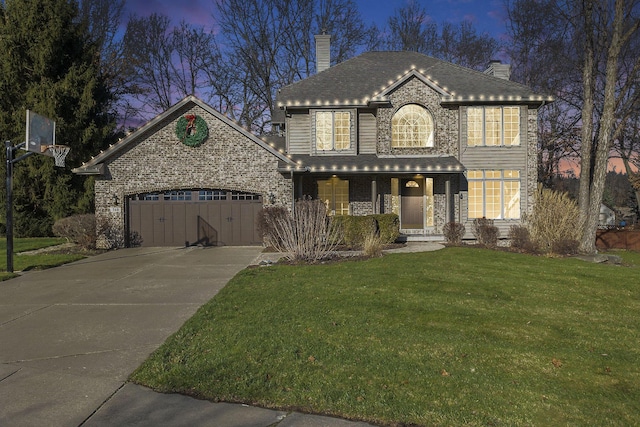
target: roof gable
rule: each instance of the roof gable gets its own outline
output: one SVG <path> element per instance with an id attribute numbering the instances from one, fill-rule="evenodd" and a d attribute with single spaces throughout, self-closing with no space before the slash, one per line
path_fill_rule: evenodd
<path id="1" fill-rule="evenodd" d="M 198 106 L 216 118 L 264 149 L 269 152 L 283 162 L 293 164 L 293 162 L 284 154 L 266 142 L 242 127 L 238 124 L 222 114 L 195 96 L 191 95 L 186 97 L 136 130 L 108 148 L 73 170 L 77 174 L 85 174 L 92 175 L 104 173 L 104 163 L 118 157 L 131 147 L 179 116 L 183 114 L 194 106 Z"/>

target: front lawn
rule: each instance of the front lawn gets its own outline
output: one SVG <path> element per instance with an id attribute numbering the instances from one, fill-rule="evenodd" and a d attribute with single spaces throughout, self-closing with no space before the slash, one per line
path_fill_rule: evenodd
<path id="1" fill-rule="evenodd" d="M 13 259 L 14 267 L 14 271 L 24 271 L 36 269 L 42 269 L 54 267 L 84 258 L 84 255 L 77 253 L 47 253 L 25 255 L 21 252 L 25 252 L 56 246 L 66 242 L 66 239 L 56 238 L 16 238 L 14 241 L 14 255 Z M 0 239 L 0 281 L 10 279 L 18 275 L 14 273 L 10 273 L 6 271 L 6 261 L 7 257 L 6 246 L 6 238 Z"/>
<path id="2" fill-rule="evenodd" d="M 640 257 L 634 253 L 622 253 L 628 266 L 596 265 L 573 259 L 554 259 L 472 248 L 447 248 L 436 252 L 388 255 L 379 259 L 309 266 L 276 265 L 272 267 L 245 269 L 145 362 L 131 377 L 133 381 L 163 392 L 177 392 L 216 401 L 242 402 L 259 406 L 325 414 L 384 425 L 459 426 L 510 425 L 634 425 L 640 418 Z"/>

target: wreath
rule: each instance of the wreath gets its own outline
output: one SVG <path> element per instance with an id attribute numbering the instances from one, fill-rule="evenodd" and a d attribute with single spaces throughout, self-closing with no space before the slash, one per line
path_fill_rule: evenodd
<path id="1" fill-rule="evenodd" d="M 194 147 L 201 145 L 208 135 L 208 128 L 206 122 L 202 117 L 195 115 L 187 115 L 180 118 L 176 125 L 176 135 L 181 142 L 187 146 Z"/>

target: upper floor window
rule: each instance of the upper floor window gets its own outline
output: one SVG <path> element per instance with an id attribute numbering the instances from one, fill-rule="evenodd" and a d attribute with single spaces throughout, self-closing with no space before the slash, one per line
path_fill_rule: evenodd
<path id="1" fill-rule="evenodd" d="M 351 146 L 351 112 L 329 111 L 318 111 L 316 114 L 316 149 L 319 151 L 342 150 L 348 150 Z"/>
<path id="2" fill-rule="evenodd" d="M 425 108 L 415 104 L 409 104 L 400 108 L 394 115 L 392 119 L 392 147 L 397 148 L 424 147 L 434 147 L 434 127 L 433 120 L 429 112 Z"/>
<path id="3" fill-rule="evenodd" d="M 467 110 L 467 146 L 513 146 L 520 145 L 520 111 L 519 107 L 469 107 Z"/>

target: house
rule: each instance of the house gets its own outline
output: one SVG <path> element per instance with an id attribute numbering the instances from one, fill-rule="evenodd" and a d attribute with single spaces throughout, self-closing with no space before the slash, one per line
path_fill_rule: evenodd
<path id="1" fill-rule="evenodd" d="M 330 35 L 317 37 L 317 74 L 278 90 L 272 123 L 279 136 L 268 142 L 256 137 L 194 96 L 187 97 L 127 137 L 74 170 L 78 174 L 95 175 L 96 217 L 115 236 L 141 235 L 143 245 L 155 246 L 205 244 L 228 245 L 260 244 L 261 240 L 254 221 L 258 211 L 265 205 L 293 207 L 295 200 L 308 196 L 323 200 L 332 215 L 362 215 L 374 213 L 398 213 L 402 233 L 410 240 L 443 239 L 443 226 L 450 221 L 465 223 L 469 238 L 473 218 L 492 218 L 505 237 L 511 224 L 519 224 L 523 214 L 531 209 L 537 180 L 537 109 L 552 100 L 508 79 L 510 66 L 494 61 L 484 74 L 414 52 L 369 52 L 330 67 Z"/>
<path id="2" fill-rule="evenodd" d="M 292 176 L 295 198 L 310 196 L 323 200 L 333 215 L 360 215 L 392 212 L 399 215 L 401 231 L 410 240 L 443 239 L 443 225 L 453 221 L 465 224 L 468 238 L 474 218 L 491 218 L 506 238 L 510 225 L 519 224 L 523 214 L 531 209 L 537 182 L 537 110 L 551 99 L 509 80 L 509 66 L 493 60 L 484 74 L 415 52 L 368 52 L 329 68 L 329 35 L 316 36 L 318 72 L 313 76 L 280 89 L 277 94 L 277 110 L 272 113 L 273 124 L 283 135 L 283 149 L 295 163 L 281 162 L 279 170 Z"/>
<path id="3" fill-rule="evenodd" d="M 615 210 L 606 204 L 602 203 L 600 207 L 598 222 L 598 227 L 612 227 L 616 225 L 616 214 Z"/>

